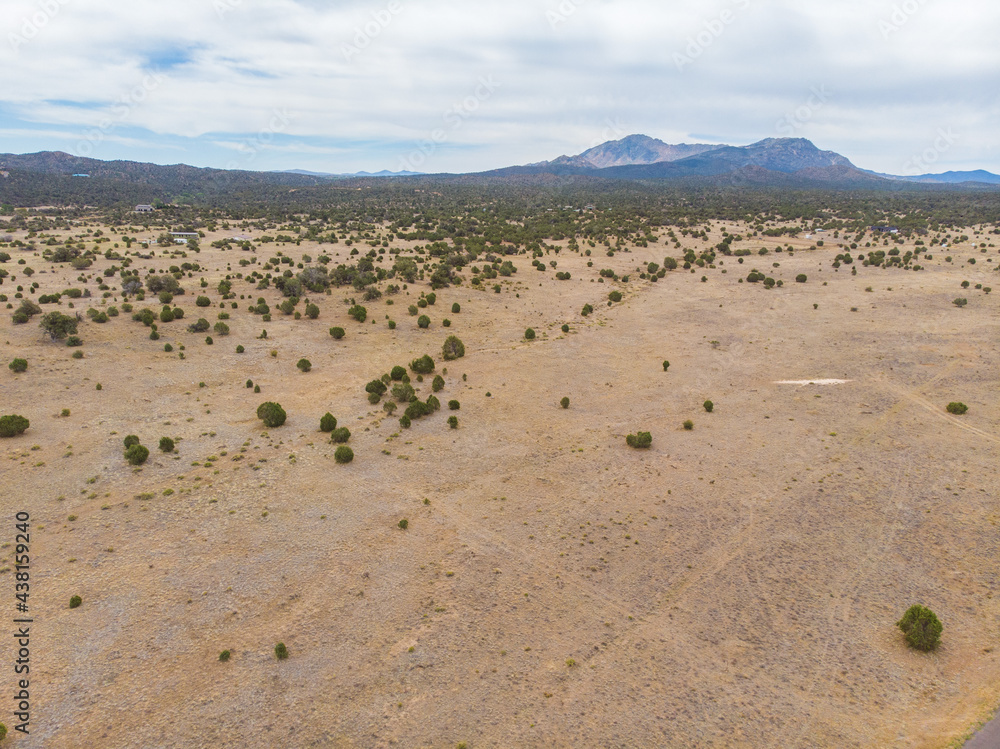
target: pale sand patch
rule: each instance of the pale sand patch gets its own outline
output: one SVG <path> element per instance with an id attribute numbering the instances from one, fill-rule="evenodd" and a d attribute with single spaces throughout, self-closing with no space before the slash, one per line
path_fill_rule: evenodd
<path id="1" fill-rule="evenodd" d="M 853 381 L 852 380 L 830 379 L 821 379 L 817 380 L 778 381 L 773 384 L 792 385 L 797 385 L 801 386 L 808 385 L 819 385 L 824 386 L 845 384 Z"/>

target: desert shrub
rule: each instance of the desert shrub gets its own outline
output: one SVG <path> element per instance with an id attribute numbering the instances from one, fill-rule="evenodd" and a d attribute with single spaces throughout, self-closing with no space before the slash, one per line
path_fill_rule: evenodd
<path id="1" fill-rule="evenodd" d="M 184 310 L 178 307 L 174 307 L 172 311 L 173 316 L 174 320 L 178 320 L 183 319 L 184 315 Z"/>
<path id="2" fill-rule="evenodd" d="M 387 385 L 380 379 L 374 379 L 367 384 L 365 388 L 366 392 L 370 394 L 376 394 L 380 396 L 387 392 Z"/>
<path id="3" fill-rule="evenodd" d="M 367 317 L 367 312 L 366 308 L 360 305 L 353 305 L 348 311 L 348 315 L 360 323 L 364 323 Z"/>
<path id="4" fill-rule="evenodd" d="M 168 437 L 161 437 L 159 441 L 159 448 L 163 453 L 170 453 L 174 451 L 175 445 L 174 441 Z"/>
<path id="5" fill-rule="evenodd" d="M 706 400 L 703 405 L 706 412 L 710 413 L 713 412 L 714 406 L 713 402 L 710 400 Z"/>
<path id="6" fill-rule="evenodd" d="M 397 408 L 397 404 L 390 400 L 383 404 L 383 409 L 387 415 L 392 415 Z"/>
<path id="7" fill-rule="evenodd" d="M 286 422 L 287 415 L 283 408 L 276 402 L 265 402 L 260 405 L 257 410 L 257 417 L 262 420 L 267 427 L 272 428 L 281 426 Z"/>
<path id="8" fill-rule="evenodd" d="M 436 302 L 436 294 L 430 293 L 425 297 L 427 304 L 433 306 Z"/>
<path id="9" fill-rule="evenodd" d="M 689 431 L 694 429 L 694 425 L 693 421 L 689 420 L 684 420 L 683 425 L 684 429 Z"/>
<path id="10" fill-rule="evenodd" d="M 215 343 L 214 342 L 211 336 L 206 336 L 205 341 L 206 345 L 212 345 Z"/>
<path id="11" fill-rule="evenodd" d="M 123 445 L 125 449 L 126 449 L 134 445 L 140 444 L 140 438 L 136 435 L 132 434 L 125 437 L 123 441 Z"/>
<path id="12" fill-rule="evenodd" d="M 451 429 L 458 429 L 458 417 L 453 415 L 448 418 L 447 422 Z"/>
<path id="13" fill-rule="evenodd" d="M 211 301 L 208 297 L 204 296 L 198 296 L 196 300 L 196 305 L 199 307 L 207 307 L 211 305 Z"/>
<path id="14" fill-rule="evenodd" d="M 312 303 L 306 304 L 305 312 L 306 316 L 312 319 L 317 319 L 320 313 L 320 308 L 316 305 Z"/>
<path id="15" fill-rule="evenodd" d="M 218 660 L 221 662 L 228 662 L 231 657 L 231 650 L 223 650 L 219 655 Z"/>
<path id="16" fill-rule="evenodd" d="M 410 316 L 414 316 L 418 315 L 419 311 L 418 307 L 415 305 L 410 305 L 408 308 L 408 313 Z"/>
<path id="17" fill-rule="evenodd" d="M 805 274 L 800 274 L 796 276 L 795 281 L 799 283 L 806 283 L 807 281 L 807 275 Z"/>
<path id="18" fill-rule="evenodd" d="M 369 404 L 376 405 L 380 402 L 381 398 L 380 394 L 374 393 L 369 393 L 367 397 Z"/>
<path id="19" fill-rule="evenodd" d="M 593 313 L 594 309 L 592 305 L 588 304 L 585 304 L 581 312 L 581 316 L 587 316 Z"/>
<path id="20" fill-rule="evenodd" d="M 331 442 L 338 444 L 343 444 L 349 441 L 351 434 L 350 430 L 345 427 L 340 427 L 332 430 L 331 433 Z"/>
<path id="21" fill-rule="evenodd" d="M 401 382 L 393 385 L 391 393 L 394 399 L 401 403 L 409 403 L 415 396 L 415 392 L 412 386 L 407 383 Z"/>
<path id="22" fill-rule="evenodd" d="M 11 414 L 0 417 L 0 438 L 9 438 L 23 433 L 29 426 L 29 420 L 23 416 Z"/>
<path id="23" fill-rule="evenodd" d="M 636 434 L 631 434 L 627 436 L 626 441 L 628 446 L 642 449 L 649 448 L 652 440 L 651 433 L 647 432 L 639 432 Z"/>
<path id="24" fill-rule="evenodd" d="M 337 419 L 328 412 L 320 419 L 320 432 L 329 433 L 337 428 Z"/>
<path id="25" fill-rule="evenodd" d="M 397 365 L 392 368 L 390 374 L 391 380 L 396 381 L 401 381 L 406 374 L 406 368 Z"/>
<path id="26" fill-rule="evenodd" d="M 341 445 L 336 450 L 334 455 L 335 461 L 339 464 L 347 464 L 353 461 L 354 457 L 354 454 L 352 449 L 346 445 Z"/>
<path id="27" fill-rule="evenodd" d="M 27 360 L 20 358 L 15 358 L 8 365 L 10 370 L 16 373 L 18 373 L 26 371 L 28 364 Z"/>
<path id="28" fill-rule="evenodd" d="M 305 373 L 311 371 L 311 363 L 308 359 L 302 358 L 297 362 L 296 366 L 299 370 Z"/>
<path id="29" fill-rule="evenodd" d="M 454 314 L 459 314 L 461 310 L 461 308 L 460 304 L 456 302 L 452 304 L 451 311 Z"/>
<path id="30" fill-rule="evenodd" d="M 61 340 L 65 339 L 72 334 L 76 334 L 78 325 L 78 321 L 75 316 L 65 315 L 57 311 L 53 311 L 43 315 L 40 321 L 40 326 L 45 333 L 53 340 Z"/>
<path id="31" fill-rule="evenodd" d="M 421 315 L 418 319 L 417 323 L 419 328 L 423 329 L 427 329 L 430 325 L 431 321 L 429 317 L 425 315 Z"/>
<path id="32" fill-rule="evenodd" d="M 440 392 L 445 386 L 445 382 L 444 378 L 440 375 L 436 375 L 432 382 L 432 388 L 433 392 Z"/>
<path id="33" fill-rule="evenodd" d="M 172 311 L 170 307 L 164 306 L 159 314 L 159 318 L 161 322 L 166 323 L 171 322 L 175 319 Z"/>
<path id="34" fill-rule="evenodd" d="M 609 296 L 609 300 L 616 303 L 622 301 L 622 295 L 618 290 L 610 292 Z"/>
<path id="35" fill-rule="evenodd" d="M 436 411 L 440 409 L 440 401 L 434 396 L 432 395 L 428 397 L 426 404 L 429 412 Z"/>
<path id="36" fill-rule="evenodd" d="M 74 352 L 71 356 L 71 358 L 76 359 L 80 359 L 84 358 L 83 352 L 79 350 Z"/>
<path id="37" fill-rule="evenodd" d="M 566 333 L 570 332 L 570 326 L 567 324 L 563 324 L 561 327 L 562 333 Z"/>
<path id="38" fill-rule="evenodd" d="M 401 427 L 405 429 L 409 429 L 412 423 L 410 418 L 404 414 L 399 421 Z"/>
<path id="39" fill-rule="evenodd" d="M 460 409 L 460 402 L 457 400 L 450 400 L 448 403 L 449 409 L 455 411 Z"/>
<path id="40" fill-rule="evenodd" d="M 241 354 L 245 352 L 245 349 L 243 345 L 238 345 L 236 348 L 236 353 Z"/>
<path id="41" fill-rule="evenodd" d="M 125 450 L 124 456 L 129 464 L 135 466 L 142 465 L 148 458 L 149 452 L 148 448 L 140 444 L 133 444 Z"/>
<path id="42" fill-rule="evenodd" d="M 330 327 L 329 334 L 336 340 L 341 340 L 345 335 L 345 330 L 340 327 Z"/>
<path id="43" fill-rule="evenodd" d="M 295 303 L 291 299 L 287 299 L 279 304 L 278 308 L 283 314 L 288 315 L 292 315 L 295 310 Z"/>
<path id="44" fill-rule="evenodd" d="M 425 354 L 421 357 L 412 361 L 410 364 L 410 369 L 418 374 L 429 374 L 434 371 L 435 367 L 434 361 L 430 356 Z"/>
<path id="45" fill-rule="evenodd" d="M 896 625 L 905 633 L 907 643 L 910 647 L 924 651 L 934 650 L 939 644 L 943 626 L 936 615 L 928 608 L 918 605 L 912 605 Z"/>
<path id="46" fill-rule="evenodd" d="M 669 361 L 664 360 L 663 363 L 663 370 L 664 372 L 668 371 L 670 365 Z"/>
<path id="47" fill-rule="evenodd" d="M 173 351 L 173 346 L 169 343 L 168 343 L 164 345 L 164 351 L 169 353 Z"/>
<path id="48" fill-rule="evenodd" d="M 254 394 L 259 394 L 261 391 L 260 385 L 256 384 L 253 389 Z"/>
<path id="49" fill-rule="evenodd" d="M 966 404 L 959 402 L 952 402 L 947 405 L 946 410 L 950 413 L 956 415 L 963 415 L 969 410 Z"/>
<path id="50" fill-rule="evenodd" d="M 412 420 L 421 418 L 427 415 L 431 412 L 427 404 L 417 400 L 416 400 L 409 403 L 406 408 L 404 414 L 408 419 Z"/>
<path id="51" fill-rule="evenodd" d="M 71 597 L 69 604 L 69 608 L 74 609 L 80 607 L 82 604 L 82 599 L 79 595 L 75 595 Z"/>
<path id="52" fill-rule="evenodd" d="M 527 328 L 524 334 L 524 338 L 527 340 L 532 340 L 536 338 L 536 334 L 533 328 Z"/>
<path id="53" fill-rule="evenodd" d="M 957 298 L 953 300 L 953 304 L 958 307 L 961 308 L 968 304 L 968 300 L 965 298 Z"/>
<path id="54" fill-rule="evenodd" d="M 222 322 L 217 322 L 213 327 L 213 332 L 217 335 L 222 336 L 226 336 L 230 334 L 230 330 L 229 326 Z"/>
<path id="55" fill-rule="evenodd" d="M 442 354 L 445 361 L 451 361 L 465 356 L 465 348 L 463 343 L 457 336 L 449 336 L 444 342 Z"/>
<path id="56" fill-rule="evenodd" d="M 405 519 L 401 519 L 398 523 L 398 527 L 402 530 L 406 530 L 408 527 L 408 520 L 404 518 Z"/>
<path id="57" fill-rule="evenodd" d="M 208 320 L 204 318 L 199 318 L 197 322 L 193 323 L 187 327 L 188 332 L 197 333 L 208 331 L 211 326 Z"/>
<path id="58" fill-rule="evenodd" d="M 570 404 L 570 399 L 567 397 L 563 397 L 560 402 L 561 407 L 564 409 L 568 409 Z"/>
<path id="59" fill-rule="evenodd" d="M 280 642 L 275 645 L 274 650 L 276 658 L 280 661 L 288 658 L 289 654 L 287 648 L 284 643 Z"/>

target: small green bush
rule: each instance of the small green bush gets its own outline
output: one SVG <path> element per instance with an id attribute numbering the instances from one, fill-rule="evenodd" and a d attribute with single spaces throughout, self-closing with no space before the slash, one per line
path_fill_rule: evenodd
<path id="1" fill-rule="evenodd" d="M 536 334 L 533 328 L 527 328 L 524 334 L 524 338 L 527 340 L 532 340 L 536 338 Z"/>
<path id="2" fill-rule="evenodd" d="M 456 302 L 452 304 L 451 311 L 454 314 L 458 314 L 461 312 L 461 308 L 460 304 Z"/>
<path id="3" fill-rule="evenodd" d="M 581 316 L 588 316 L 593 313 L 594 309 L 592 305 L 588 304 L 585 304 L 581 312 Z"/>
<path id="4" fill-rule="evenodd" d="M 351 433 L 349 429 L 345 427 L 339 427 L 341 428 L 336 428 L 331 431 L 331 442 L 338 444 L 343 444 L 348 442 L 351 436 Z"/>
<path id="5" fill-rule="evenodd" d="M 430 325 L 431 321 L 429 317 L 425 315 L 421 315 L 418 319 L 417 323 L 419 328 L 423 329 L 427 329 Z"/>
<path id="6" fill-rule="evenodd" d="M 360 323 L 364 323 L 367 317 L 367 312 L 366 308 L 360 305 L 353 305 L 348 311 L 348 315 L 353 318 Z"/>
<path id="7" fill-rule="evenodd" d="M 164 351 L 168 353 L 173 351 L 173 346 L 168 343 L 164 345 Z"/>
<path id="8" fill-rule="evenodd" d="M 376 394 L 379 396 L 384 395 L 387 391 L 387 385 L 380 379 L 376 379 L 369 382 L 365 387 L 365 391 L 370 394 Z"/>
<path id="9" fill-rule="evenodd" d="M 22 433 L 29 427 L 29 420 L 22 416 L 13 414 L 0 417 L 0 438 L 8 438 L 13 437 Z"/>
<path id="10" fill-rule="evenodd" d="M 458 429 L 458 417 L 453 415 L 448 418 L 447 422 L 451 429 Z"/>
<path id="11" fill-rule="evenodd" d="M 262 420 L 267 427 L 272 428 L 279 427 L 285 423 L 287 415 L 283 408 L 277 402 L 265 402 L 260 405 L 257 410 L 257 417 Z"/>
<path id="12" fill-rule="evenodd" d="M 714 406 L 713 402 L 710 400 L 706 400 L 703 405 L 706 412 L 710 413 L 713 412 Z"/>
<path id="13" fill-rule="evenodd" d="M 401 381 L 406 374 L 406 368 L 397 365 L 392 368 L 390 374 L 391 380 L 396 381 Z"/>
<path id="14" fill-rule="evenodd" d="M 805 274 L 800 274 L 796 276 L 795 281 L 799 283 L 806 283 L 807 281 L 807 275 Z"/>
<path id="15" fill-rule="evenodd" d="M 444 341 L 442 354 L 445 361 L 451 361 L 465 356 L 465 348 L 463 343 L 457 336 L 451 335 Z"/>
<path id="16" fill-rule="evenodd" d="M 410 369 L 418 374 L 429 374 L 434 371 L 435 367 L 434 361 L 430 356 L 425 354 L 424 356 L 414 360 L 410 363 Z"/>
<path id="17" fill-rule="evenodd" d="M 196 333 L 205 332 L 209 330 L 211 326 L 208 320 L 204 318 L 200 318 L 195 322 L 188 326 L 187 330 L 192 333 Z"/>
<path id="18" fill-rule="evenodd" d="M 296 366 L 299 370 L 305 373 L 311 371 L 311 363 L 308 359 L 302 358 L 297 362 Z"/>
<path id="19" fill-rule="evenodd" d="M 320 308 L 316 305 L 312 303 L 306 304 L 305 312 L 306 316 L 312 319 L 317 319 L 320 313 Z"/>
<path id="20" fill-rule="evenodd" d="M 75 595 L 70 598 L 69 607 L 71 609 L 79 608 L 82 604 L 82 599 L 79 595 Z"/>
<path id="21" fill-rule="evenodd" d="M 609 301 L 616 303 L 622 301 L 622 295 L 618 290 L 610 292 L 609 297 Z"/>
<path id="22" fill-rule="evenodd" d="M 341 445 L 336 449 L 334 457 L 336 462 L 339 464 L 347 464 L 353 461 L 354 457 L 353 449 L 345 445 Z"/>
<path id="23" fill-rule="evenodd" d="M 460 410 L 460 402 L 457 400 L 449 400 L 448 405 L 450 410 L 455 411 Z"/>
<path id="24" fill-rule="evenodd" d="M 563 324 L 561 327 L 562 332 L 565 333 L 569 333 L 570 331 L 570 326 L 567 324 Z"/>
<path id="25" fill-rule="evenodd" d="M 159 444 L 159 450 L 165 453 L 169 453 L 173 452 L 175 448 L 175 444 L 172 438 L 166 437 L 160 437 Z"/>
<path id="26" fill-rule="evenodd" d="M 329 330 L 329 334 L 336 340 L 342 339 L 345 335 L 345 330 L 340 327 L 331 327 Z"/>
<path id="27" fill-rule="evenodd" d="M 326 433 L 330 433 L 337 428 L 337 419 L 328 412 L 320 419 L 320 431 Z"/>
<path id="28" fill-rule="evenodd" d="M 218 660 L 221 662 L 228 662 L 231 657 L 231 651 L 227 650 L 223 650 L 219 655 Z"/>
<path id="29" fill-rule="evenodd" d="M 399 422 L 401 427 L 405 429 L 409 429 L 412 423 L 411 419 L 405 414 L 400 418 Z"/>
<path id="30" fill-rule="evenodd" d="M 567 397 L 563 397 L 560 402 L 561 407 L 564 409 L 568 409 L 570 404 L 570 399 Z"/>
<path id="31" fill-rule="evenodd" d="M 245 349 L 243 345 L 238 345 L 236 348 L 236 353 L 241 354 L 245 352 Z"/>
<path id="32" fill-rule="evenodd" d="M 134 445 L 140 444 L 140 440 L 138 436 L 133 434 L 130 434 L 124 438 L 123 443 L 125 449 L 126 449 Z"/>
<path id="33" fill-rule="evenodd" d="M 402 530 L 406 530 L 408 527 L 408 520 L 404 518 L 405 519 L 401 519 L 398 523 L 398 527 Z"/>
<path id="34" fill-rule="evenodd" d="M 909 646 L 918 650 L 927 651 L 935 649 L 939 644 L 943 626 L 936 615 L 928 608 L 918 605 L 912 605 L 896 625 L 906 634 L 906 641 Z"/>
<path id="35" fill-rule="evenodd" d="M 684 420 L 683 425 L 684 429 L 689 431 L 694 429 L 694 425 L 693 421 L 689 420 Z"/>
<path id="36" fill-rule="evenodd" d="M 124 455 L 128 463 L 134 466 L 142 465 L 148 459 L 149 451 L 146 447 L 140 444 L 134 444 L 126 449 Z"/>
<path id="37" fill-rule="evenodd" d="M 210 336 L 206 336 L 205 341 L 206 345 L 213 345 L 214 343 L 213 338 Z"/>
<path id="38" fill-rule="evenodd" d="M 26 371 L 28 364 L 27 360 L 20 358 L 15 358 L 9 363 L 9 368 L 12 372 L 19 373 Z"/>
<path id="39" fill-rule="evenodd" d="M 208 297 L 204 296 L 198 296 L 196 300 L 196 306 L 201 307 L 207 307 L 211 305 L 211 301 Z"/>
<path id="40" fill-rule="evenodd" d="M 958 307 L 961 308 L 968 304 L 968 300 L 965 298 L 957 298 L 953 300 L 953 304 Z"/>
<path id="41" fill-rule="evenodd" d="M 228 325 L 220 321 L 216 323 L 213 327 L 213 331 L 216 335 L 221 336 L 228 336 L 230 333 L 230 329 Z"/>
<path id="42" fill-rule="evenodd" d="M 280 642 L 275 645 L 274 650 L 276 658 L 280 661 L 289 658 L 289 653 L 284 643 Z"/>
<path id="43" fill-rule="evenodd" d="M 631 434 L 627 436 L 626 441 L 628 446 L 641 449 L 650 448 L 652 439 L 650 432 L 639 432 L 636 434 Z"/>
<path id="44" fill-rule="evenodd" d="M 445 386 L 445 382 L 444 378 L 440 375 L 436 375 L 432 382 L 432 391 L 436 393 L 441 391 Z"/>
<path id="45" fill-rule="evenodd" d="M 950 402 L 946 408 L 948 412 L 954 415 L 964 415 L 968 410 L 968 406 L 963 403 L 959 402 Z"/>
<path id="46" fill-rule="evenodd" d="M 670 365 L 669 361 L 664 360 L 663 363 L 663 371 L 665 372 L 669 370 Z"/>

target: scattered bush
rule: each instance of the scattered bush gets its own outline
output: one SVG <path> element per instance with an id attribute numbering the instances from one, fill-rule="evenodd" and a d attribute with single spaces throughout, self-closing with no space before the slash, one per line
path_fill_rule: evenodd
<path id="1" fill-rule="evenodd" d="M 345 330 L 340 327 L 331 327 L 329 330 L 329 334 L 336 340 L 342 339 L 345 335 Z"/>
<path id="2" fill-rule="evenodd" d="M 257 417 L 263 421 L 265 425 L 270 428 L 279 427 L 285 423 L 287 415 L 283 408 L 277 402 L 265 402 L 260 405 L 257 410 Z"/>
<path id="3" fill-rule="evenodd" d="M 276 658 L 280 661 L 288 658 L 289 654 L 287 648 L 284 643 L 280 642 L 275 645 L 274 650 Z"/>
<path id="4" fill-rule="evenodd" d="M 408 520 L 404 518 L 405 519 L 401 519 L 398 523 L 398 527 L 402 530 L 406 530 L 408 527 Z"/>
<path id="5" fill-rule="evenodd" d="M 312 303 L 306 304 L 305 312 L 306 316 L 312 319 L 317 319 L 320 313 L 320 308 L 316 305 Z"/>
<path id="6" fill-rule="evenodd" d="M 188 332 L 195 333 L 205 332 L 209 330 L 211 326 L 208 320 L 204 318 L 200 318 L 195 322 L 187 327 Z"/>
<path id="7" fill-rule="evenodd" d="M 0 438 L 9 438 L 23 433 L 29 426 L 29 420 L 23 416 L 17 415 L 5 415 L 0 418 Z"/>
<path id="8" fill-rule="evenodd" d="M 649 448 L 652 440 L 651 433 L 647 432 L 639 432 L 636 434 L 631 434 L 627 436 L 626 441 L 628 446 L 642 449 Z"/>
<path id="9" fill-rule="evenodd" d="M 338 444 L 343 444 L 348 442 L 351 436 L 351 433 L 349 429 L 345 427 L 341 427 L 331 430 L 331 442 Z"/>
<path id="10" fill-rule="evenodd" d="M 354 457 L 353 449 L 345 445 L 341 445 L 336 449 L 334 457 L 336 462 L 339 464 L 347 464 L 353 461 Z"/>
<path id="11" fill-rule="evenodd" d="M 459 314 L 461 310 L 460 304 L 456 302 L 452 304 L 451 311 L 454 314 Z"/>
<path id="12" fill-rule="evenodd" d="M 429 374 L 434 371 L 435 367 L 434 361 L 430 356 L 425 354 L 424 356 L 414 360 L 410 363 L 410 369 L 418 374 Z"/>
<path id="13" fill-rule="evenodd" d="M 968 304 L 968 300 L 965 298 L 957 298 L 953 300 L 953 304 L 958 307 L 961 308 Z"/>
<path id="14" fill-rule="evenodd" d="M 406 375 L 406 368 L 397 365 L 392 368 L 390 374 L 391 380 L 396 381 L 401 381 Z"/>
<path id="15" fill-rule="evenodd" d="M 706 400 L 703 405 L 706 412 L 710 413 L 713 412 L 714 406 L 713 402 L 710 400 Z"/>
<path id="16" fill-rule="evenodd" d="M 663 363 L 663 371 L 665 372 L 669 370 L 670 365 L 669 361 L 664 360 Z"/>
<path id="17" fill-rule="evenodd" d="M 451 429 L 458 429 L 458 417 L 453 415 L 448 418 L 447 422 Z"/>
<path id="18" fill-rule="evenodd" d="M 460 410 L 460 402 L 457 400 L 449 400 L 448 405 L 450 410 L 455 411 Z"/>
<path id="19" fill-rule="evenodd" d="M 134 466 L 142 465 L 148 459 L 149 451 L 146 447 L 140 444 L 133 444 L 125 450 L 124 456 L 128 463 Z"/>
<path id="20" fill-rule="evenodd" d="M 225 650 L 220 653 L 218 660 L 221 662 L 228 662 L 231 657 L 231 651 Z"/>
<path id="21" fill-rule="evenodd" d="M 560 402 L 561 407 L 564 409 L 568 409 L 570 404 L 570 399 L 567 397 L 563 397 Z"/>
<path id="22" fill-rule="evenodd" d="M 337 428 L 337 419 L 328 412 L 320 419 L 320 432 L 329 433 Z"/>
<path id="23" fill-rule="evenodd" d="M 216 335 L 223 336 L 227 336 L 230 334 L 230 330 L 229 326 L 222 322 L 217 322 L 213 327 L 213 331 Z"/>
<path id="24" fill-rule="evenodd" d="M 201 307 L 207 307 L 211 305 L 211 301 L 208 297 L 204 296 L 198 296 L 196 300 L 196 306 Z"/>
<path id="25" fill-rule="evenodd" d="M 570 326 L 567 324 L 563 324 L 561 327 L 562 332 L 565 333 L 569 333 L 570 331 Z"/>
<path id="26" fill-rule="evenodd" d="M 694 425 L 693 421 L 689 420 L 684 420 L 683 425 L 684 429 L 689 431 L 694 429 Z"/>
<path id="27" fill-rule="evenodd" d="M 444 341 L 442 354 L 445 361 L 451 361 L 465 356 L 465 348 L 463 343 L 458 337 L 451 335 Z"/>
<path id="28" fill-rule="evenodd" d="M 536 338 L 536 334 L 533 328 L 527 328 L 524 334 L 524 338 L 527 340 L 532 340 Z"/>
<path id="29" fill-rule="evenodd" d="M 440 375 L 436 375 L 432 382 L 432 388 L 433 392 L 440 392 L 445 386 L 445 382 L 444 378 Z"/>
<path id="30" fill-rule="evenodd" d="M 238 345 L 236 348 L 236 353 L 241 354 L 245 352 L 245 349 L 243 345 Z"/>
<path id="31" fill-rule="evenodd" d="M 795 281 L 799 283 L 806 283 L 807 281 L 807 275 L 805 274 L 800 274 L 796 276 Z"/>
<path id="32" fill-rule="evenodd" d="M 585 304 L 581 312 L 581 316 L 587 316 L 593 313 L 594 309 L 592 305 L 588 304 Z"/>
<path id="33" fill-rule="evenodd" d="M 308 359 L 302 358 L 296 364 L 298 369 L 304 373 L 311 371 L 311 363 Z"/>
<path id="34" fill-rule="evenodd" d="M 427 329 L 431 322 L 429 317 L 425 315 L 421 315 L 418 319 L 417 323 L 419 328 L 423 329 Z"/>
<path id="35" fill-rule="evenodd" d="M 136 435 L 132 434 L 125 437 L 123 441 L 123 445 L 126 450 L 131 446 L 140 444 L 140 438 Z"/>
<path id="36" fill-rule="evenodd" d="M 207 345 L 213 345 L 214 341 L 212 337 L 208 335 L 205 339 L 206 346 Z"/>
<path id="37" fill-rule="evenodd" d="M 622 295 L 618 290 L 610 292 L 609 297 L 609 301 L 616 303 L 622 301 Z"/>
<path id="38" fill-rule="evenodd" d="M 9 363 L 9 368 L 12 372 L 19 373 L 26 371 L 28 364 L 26 359 L 20 358 L 15 358 Z"/>
<path id="39" fill-rule="evenodd" d="M 408 416 L 404 414 L 399 421 L 401 427 L 408 430 L 411 426 L 411 420 Z"/>
<path id="40" fill-rule="evenodd" d="M 175 443 L 171 438 L 167 437 L 161 437 L 159 441 L 159 448 L 161 452 L 168 453 L 172 453 L 175 448 Z"/>
<path id="41" fill-rule="evenodd" d="M 82 599 L 79 595 L 75 595 L 71 597 L 69 604 L 69 608 L 74 609 L 80 607 L 82 604 Z"/>
<path id="42" fill-rule="evenodd" d="M 364 323 L 367 317 L 367 312 L 366 308 L 360 305 L 353 305 L 348 311 L 348 315 L 360 323 Z"/>
<path id="43" fill-rule="evenodd" d="M 62 340 L 73 334 L 77 334 L 78 321 L 76 317 L 63 314 L 57 311 L 53 311 L 43 315 L 40 322 L 40 326 L 45 333 L 49 335 L 52 340 Z"/>
<path id="44" fill-rule="evenodd" d="M 394 385 L 392 389 L 392 395 L 394 399 L 401 403 L 408 403 L 415 398 L 415 392 L 412 386 L 407 383 L 400 382 Z"/>
<path id="45" fill-rule="evenodd" d="M 947 405 L 946 410 L 950 413 L 954 415 L 964 415 L 968 411 L 968 407 L 964 403 L 958 402 L 952 402 Z"/>
<path id="46" fill-rule="evenodd" d="M 896 625 L 906 634 L 906 641 L 909 646 L 918 650 L 927 651 L 935 649 L 939 644 L 943 626 L 935 614 L 928 608 L 918 605 L 912 605 Z"/>

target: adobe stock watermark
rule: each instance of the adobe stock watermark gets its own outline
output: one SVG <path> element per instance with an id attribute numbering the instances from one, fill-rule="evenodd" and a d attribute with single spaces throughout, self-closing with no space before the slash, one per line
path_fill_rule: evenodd
<path id="1" fill-rule="evenodd" d="M 374 39 L 378 37 L 391 23 L 395 17 L 404 10 L 402 4 L 396 0 L 390 0 L 385 8 L 371 12 L 372 20 L 367 22 L 361 27 L 357 27 L 351 44 L 342 45 L 342 52 L 345 60 L 349 63 L 371 45 Z"/>
<path id="2" fill-rule="evenodd" d="M 271 116 L 267 124 L 251 136 L 238 143 L 235 150 L 241 155 L 243 159 L 234 159 L 227 163 L 225 169 L 230 170 L 238 170 L 249 166 L 256 158 L 259 153 L 273 144 L 275 137 L 287 131 L 296 116 L 285 109 L 276 109 L 272 111 Z"/>
<path id="3" fill-rule="evenodd" d="M 812 119 L 815 115 L 827 102 L 832 97 L 825 84 L 818 87 L 812 87 L 806 101 L 792 112 L 786 114 L 776 122 L 775 127 L 776 131 L 787 136 L 793 136 Z"/>
<path id="4" fill-rule="evenodd" d="M 557 29 L 560 25 L 568 21 L 588 0 L 562 0 L 555 9 L 550 9 L 546 11 L 546 18 L 553 30 Z"/>
<path id="5" fill-rule="evenodd" d="M 695 35 L 688 38 L 688 42 L 683 54 L 678 52 L 673 55 L 673 60 L 678 71 L 682 72 L 704 54 L 724 33 L 729 26 L 736 21 L 737 15 L 733 10 L 725 9 L 720 12 L 716 18 L 706 21 L 702 30 Z M 745 10 L 751 6 L 751 0 L 734 0 L 734 4 L 738 10 Z"/>
<path id="6" fill-rule="evenodd" d="M 599 136 L 594 140 L 590 144 L 586 150 L 593 148 L 609 141 L 620 139 L 626 133 L 625 125 L 618 116 L 612 120 L 610 117 L 605 119 L 606 126 Z"/>
<path id="7" fill-rule="evenodd" d="M 136 107 L 146 101 L 150 94 L 159 88 L 168 77 L 161 73 L 153 71 L 144 76 L 141 82 L 122 95 L 111 105 L 109 115 L 101 119 L 94 128 L 84 133 L 83 137 L 77 144 L 74 155 L 81 157 L 90 157 L 98 147 L 118 125 L 125 123 L 130 119 Z"/>
<path id="8" fill-rule="evenodd" d="M 430 133 L 428 138 L 419 142 L 417 148 L 406 156 L 400 156 L 400 171 L 418 171 L 437 150 L 448 140 L 449 134 L 457 130 L 487 102 L 502 85 L 490 75 L 480 77 L 477 86 L 471 94 L 448 109 L 442 116 L 447 128 L 437 128 Z"/>
<path id="9" fill-rule="evenodd" d="M 70 0 L 39 0 L 38 5 L 39 10 L 23 18 L 16 31 L 9 32 L 8 37 L 11 48 L 16 53 L 24 45 L 35 39 L 53 18 L 57 16 L 62 7 L 69 4 Z"/>
<path id="10" fill-rule="evenodd" d="M 913 156 L 903 165 L 904 173 L 924 174 L 929 172 L 931 168 L 942 156 L 948 152 L 957 141 L 959 136 L 950 128 L 939 128 L 935 138 L 930 146 L 920 153 Z"/>
<path id="11" fill-rule="evenodd" d="M 895 4 L 888 19 L 884 19 L 879 22 L 879 29 L 884 39 L 887 40 L 895 33 L 901 30 L 921 8 L 928 0 L 905 0 L 900 4 Z"/>

